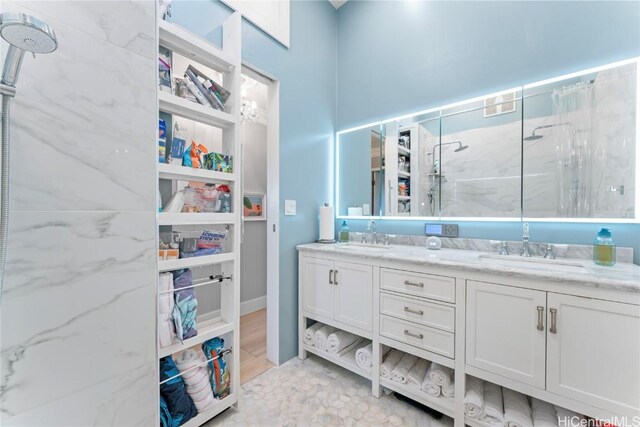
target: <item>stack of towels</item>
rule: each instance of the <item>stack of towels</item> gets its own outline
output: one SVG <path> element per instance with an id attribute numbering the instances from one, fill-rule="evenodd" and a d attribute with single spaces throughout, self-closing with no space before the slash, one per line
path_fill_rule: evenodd
<path id="1" fill-rule="evenodd" d="M 174 355 L 174 360 L 178 369 L 182 374 L 182 378 L 186 386 L 186 391 L 191 398 L 199 414 L 211 408 L 215 402 L 213 392 L 209 380 L 209 376 L 204 355 L 201 350 L 188 349 Z"/>
<path id="2" fill-rule="evenodd" d="M 453 397 L 455 385 L 453 375 L 454 371 L 450 368 L 407 354 L 393 348 L 384 358 L 380 371 L 381 377 L 403 384 L 410 384 L 434 397 Z"/>
<path id="3" fill-rule="evenodd" d="M 317 322 L 305 330 L 303 341 L 305 345 L 316 347 L 317 349 L 342 357 L 352 358 L 360 368 L 367 370 L 371 369 L 373 364 L 372 349 L 371 341 L 362 338 L 354 334 Z"/>
<path id="4" fill-rule="evenodd" d="M 556 407 L 548 403 L 532 398 L 530 403 L 528 397 L 523 394 L 467 375 L 466 381 L 464 405 L 466 416 L 480 420 L 494 426 L 519 427 L 558 427 L 560 418 L 571 417 L 583 418 L 576 413 L 562 408 Z"/>

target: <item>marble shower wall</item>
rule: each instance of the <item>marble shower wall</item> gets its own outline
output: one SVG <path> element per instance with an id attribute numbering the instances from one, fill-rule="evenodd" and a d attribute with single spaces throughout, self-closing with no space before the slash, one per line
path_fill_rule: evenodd
<path id="1" fill-rule="evenodd" d="M 157 417 L 156 300 L 156 245 L 155 241 L 156 179 L 156 75 L 155 2 L 145 1 L 35 1 L 18 3 L 2 1 L 2 12 L 17 11 L 36 16 L 55 30 L 60 48 L 51 55 L 25 56 L 12 109 L 12 149 L 10 233 L 1 312 L 0 375 L 0 425 L 9 426 L 155 425 Z"/>

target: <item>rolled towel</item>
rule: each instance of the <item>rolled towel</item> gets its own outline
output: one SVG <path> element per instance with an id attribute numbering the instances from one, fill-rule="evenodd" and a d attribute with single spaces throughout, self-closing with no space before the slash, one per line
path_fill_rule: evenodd
<path id="1" fill-rule="evenodd" d="M 409 372 L 413 367 L 416 363 L 418 359 L 416 356 L 409 354 L 404 354 L 403 358 L 400 361 L 393 369 L 391 375 L 391 379 L 396 382 L 404 384 L 407 382 L 407 377 Z"/>
<path id="2" fill-rule="evenodd" d="M 430 376 L 433 382 L 438 385 L 444 388 L 449 386 L 452 382 L 453 373 L 454 373 L 453 369 L 440 365 L 436 363 L 432 363 L 430 371 Z"/>
<path id="3" fill-rule="evenodd" d="M 326 349 L 329 353 L 336 354 L 353 344 L 357 341 L 362 339 L 358 336 L 342 330 L 337 330 L 330 334 L 327 339 L 327 349 Z"/>
<path id="4" fill-rule="evenodd" d="M 432 379 L 430 374 L 434 364 L 436 363 L 431 363 L 423 381 L 421 387 L 423 391 L 434 397 L 440 397 L 441 393 L 441 386 L 437 385 Z"/>
<path id="5" fill-rule="evenodd" d="M 392 374 L 391 374 L 393 370 L 403 357 L 404 353 L 398 350 L 394 349 L 388 353 L 383 362 L 380 368 L 380 373 L 383 378 L 390 379 Z"/>
<path id="6" fill-rule="evenodd" d="M 215 402 L 212 389 L 210 384 L 204 356 L 200 350 L 187 349 L 175 355 L 175 363 L 182 375 L 187 391 L 199 413 L 205 411 L 211 407 Z"/>
<path id="7" fill-rule="evenodd" d="M 159 275 L 159 292 L 170 291 L 172 292 L 159 293 L 158 310 L 158 335 L 160 348 L 168 347 L 178 341 L 175 330 L 175 325 L 173 320 L 174 302 L 174 296 L 173 292 L 174 288 L 173 283 L 173 277 L 172 273 L 163 273 Z"/>
<path id="8" fill-rule="evenodd" d="M 532 415 L 533 423 L 534 427 L 558 427 L 559 424 L 557 416 L 556 410 L 551 404 L 547 403 L 535 398 L 532 398 Z M 566 425 L 572 425 L 571 423 Z"/>
<path id="9" fill-rule="evenodd" d="M 455 382 L 453 378 L 452 377 L 452 382 L 447 386 L 446 387 L 442 386 L 442 395 L 445 397 L 450 398 L 454 398 L 455 392 Z"/>
<path id="10" fill-rule="evenodd" d="M 356 363 L 360 368 L 365 369 L 371 369 L 373 365 L 372 360 L 373 362 L 372 351 L 372 344 L 370 341 L 369 344 L 363 347 L 358 348 L 355 355 Z"/>
<path id="11" fill-rule="evenodd" d="M 315 345 L 314 344 L 314 338 L 315 332 L 323 326 L 323 324 L 319 322 L 316 322 L 305 330 L 304 336 L 303 339 L 304 344 L 311 346 Z"/>
<path id="12" fill-rule="evenodd" d="M 314 346 L 320 350 L 326 351 L 327 347 L 327 342 L 328 336 L 336 329 L 328 325 L 324 325 L 316 331 L 314 335 Z"/>
<path id="13" fill-rule="evenodd" d="M 484 389 L 484 410 L 480 420 L 492 425 L 504 425 L 504 408 L 503 403 L 502 388 L 498 385 L 485 381 L 483 385 Z"/>
<path id="14" fill-rule="evenodd" d="M 418 359 L 414 366 L 412 367 L 407 376 L 407 381 L 411 384 L 418 388 L 421 388 L 424 378 L 429 368 L 430 362 L 424 359 Z"/>
<path id="15" fill-rule="evenodd" d="M 483 413 L 484 403 L 484 394 L 483 381 L 475 377 L 467 376 L 466 379 L 465 395 L 464 400 L 464 411 L 466 416 L 475 419 L 479 419 Z"/>
<path id="16" fill-rule="evenodd" d="M 527 397 L 520 393 L 503 387 L 504 415 L 506 427 L 533 427 L 532 414 Z"/>
<path id="17" fill-rule="evenodd" d="M 554 405 L 556 412 L 559 425 L 578 425 L 579 420 L 585 419 L 583 418 L 585 417 L 573 411 Z"/>

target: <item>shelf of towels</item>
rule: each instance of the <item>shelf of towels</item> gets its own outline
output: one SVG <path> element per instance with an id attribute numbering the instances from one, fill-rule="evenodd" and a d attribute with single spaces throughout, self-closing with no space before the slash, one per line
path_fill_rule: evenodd
<path id="1" fill-rule="evenodd" d="M 372 375 L 373 358 L 372 353 L 372 342 L 367 339 L 340 329 L 339 329 L 317 322 L 305 330 L 303 346 L 305 350 L 317 355 L 361 376 L 371 381 Z"/>
<path id="2" fill-rule="evenodd" d="M 559 407 L 521 393 L 468 375 L 466 381 L 464 405 L 465 415 L 465 423 L 473 427 L 494 427 L 498 426 L 515 427 L 552 427 L 578 425 L 576 420 L 583 420 L 584 416 L 564 408 Z"/>

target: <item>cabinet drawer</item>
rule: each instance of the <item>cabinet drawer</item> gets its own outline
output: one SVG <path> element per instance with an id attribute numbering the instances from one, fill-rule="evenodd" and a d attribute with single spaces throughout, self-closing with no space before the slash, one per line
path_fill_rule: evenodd
<path id="1" fill-rule="evenodd" d="M 382 289 L 399 292 L 431 299 L 454 303 L 455 301 L 455 279 L 450 277 L 411 272 L 389 269 L 381 269 L 381 281 L 380 285 Z"/>
<path id="2" fill-rule="evenodd" d="M 424 326 L 387 316 L 383 315 L 380 318 L 380 334 L 388 338 L 394 339 L 425 350 L 442 355 L 449 358 L 454 358 L 454 334 L 440 330 Z"/>
<path id="3" fill-rule="evenodd" d="M 382 292 L 380 294 L 380 310 L 381 314 L 387 315 L 449 332 L 455 332 L 455 308 L 446 305 L 427 302 Z"/>

